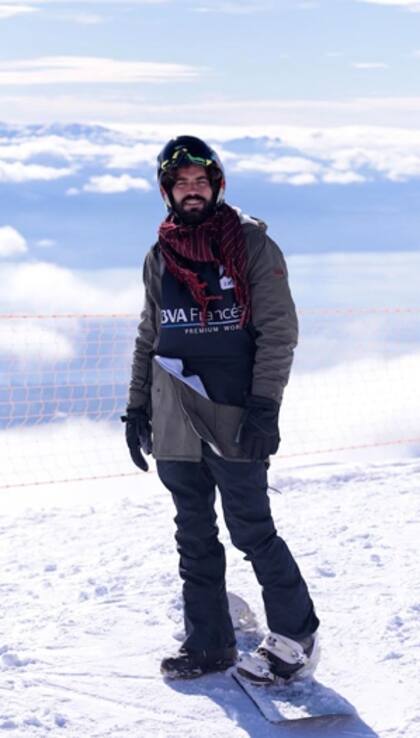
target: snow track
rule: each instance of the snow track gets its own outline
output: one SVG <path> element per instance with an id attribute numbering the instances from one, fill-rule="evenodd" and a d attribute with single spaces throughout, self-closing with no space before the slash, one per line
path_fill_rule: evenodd
<path id="1" fill-rule="evenodd" d="M 273 738 L 281 729 L 266 724 L 246 696 L 222 674 L 190 682 L 165 682 L 158 673 L 161 656 L 178 648 L 182 618 L 170 499 L 153 472 L 133 478 L 1 493 L 0 504 L 2 617 L 0 635 L 0 734 L 20 737 L 106 738 L 111 737 L 202 738 Z M 420 461 L 406 460 L 380 463 L 314 464 L 290 469 L 276 460 L 270 472 L 272 484 L 283 494 L 271 493 L 273 514 L 281 534 L 286 538 L 307 579 L 322 622 L 323 657 L 316 677 L 355 707 L 360 717 L 336 724 L 334 738 L 418 738 L 420 720 L 418 679 L 420 594 L 416 572 L 418 562 Z M 262 626 L 265 622 L 258 586 L 241 553 L 232 549 L 222 523 L 222 536 L 228 552 L 228 587 L 250 602 Z M 282 738 L 308 736 L 308 728 L 288 726 L 281 728 Z M 252 647 L 259 637 L 253 632 L 239 635 L 240 648 Z"/>

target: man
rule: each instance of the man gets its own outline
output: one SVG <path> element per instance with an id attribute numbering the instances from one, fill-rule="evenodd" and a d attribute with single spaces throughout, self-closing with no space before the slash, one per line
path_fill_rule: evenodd
<path id="1" fill-rule="evenodd" d="M 267 493 L 268 455 L 276 453 L 279 444 L 278 415 L 297 340 L 297 320 L 282 252 L 266 234 L 266 226 L 224 203 L 224 172 L 218 156 L 204 141 L 187 135 L 170 140 L 158 157 L 158 182 L 169 214 L 159 228 L 159 239 L 147 255 L 144 264 L 145 300 L 134 354 L 126 420 L 126 436 L 132 459 L 143 471 L 149 468 L 142 452 L 154 454 L 160 479 L 171 493 L 176 507 L 176 540 L 180 559 L 186 635 L 179 653 L 164 658 L 160 668 L 166 677 L 192 678 L 207 672 L 226 669 L 237 661 L 237 652 L 225 587 L 225 552 L 218 538 L 214 506 L 216 485 L 219 489 L 226 524 L 234 545 L 246 554 L 261 586 L 270 633 L 255 652 L 241 657 L 237 669 L 253 681 L 272 682 L 277 675 L 287 679 L 313 667 L 317 657 L 317 619 L 305 582 L 285 542 L 276 534 Z"/>

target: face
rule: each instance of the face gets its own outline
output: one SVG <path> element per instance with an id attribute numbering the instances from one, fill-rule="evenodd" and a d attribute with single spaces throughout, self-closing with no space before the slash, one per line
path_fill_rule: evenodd
<path id="1" fill-rule="evenodd" d="M 172 189 L 172 196 L 175 210 L 185 222 L 193 224 L 201 222 L 207 215 L 213 203 L 213 196 L 214 194 L 205 169 L 200 166 L 193 165 L 185 167 L 180 167 L 177 171 L 176 179 Z"/>

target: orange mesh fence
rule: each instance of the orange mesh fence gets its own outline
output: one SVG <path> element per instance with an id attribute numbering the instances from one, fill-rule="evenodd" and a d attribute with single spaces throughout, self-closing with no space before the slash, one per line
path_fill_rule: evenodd
<path id="1" fill-rule="evenodd" d="M 119 417 L 125 408 L 132 354 L 138 319 L 135 315 L 69 315 L 2 315 L 0 319 L 0 487 L 108 477 L 136 473 L 126 449 Z M 290 382 L 285 394 L 280 421 L 282 440 L 280 455 L 287 458 L 359 448 L 400 446 L 412 453 L 420 449 L 420 394 L 418 379 L 420 375 L 419 321 L 420 309 L 345 310 L 319 309 L 301 311 L 299 315 L 301 335 Z"/>

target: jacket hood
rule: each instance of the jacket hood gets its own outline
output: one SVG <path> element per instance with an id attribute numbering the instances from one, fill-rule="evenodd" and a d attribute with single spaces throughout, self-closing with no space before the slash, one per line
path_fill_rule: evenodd
<path id="1" fill-rule="evenodd" d="M 241 224 L 244 225 L 248 224 L 256 226 L 262 229 L 264 232 L 267 231 L 267 224 L 263 221 L 255 216 L 251 216 L 243 212 L 240 208 L 235 206 L 230 206 L 235 210 L 239 217 Z"/>

